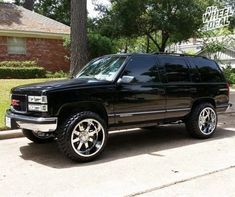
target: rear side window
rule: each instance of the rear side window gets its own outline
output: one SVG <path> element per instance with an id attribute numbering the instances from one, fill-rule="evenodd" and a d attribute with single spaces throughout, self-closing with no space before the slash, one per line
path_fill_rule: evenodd
<path id="1" fill-rule="evenodd" d="M 184 59 L 185 58 L 180 57 L 162 56 L 160 56 L 159 59 L 160 65 L 165 67 L 167 78 L 168 82 L 186 82 L 190 81 L 189 73 L 189 69 Z"/>
<path id="2" fill-rule="evenodd" d="M 150 55 L 148 56 L 136 56 L 132 57 L 130 61 L 126 67 L 124 72 L 123 75 L 135 76 L 135 82 L 160 82 L 158 72 L 156 65 L 156 57 L 154 56 L 150 56 Z"/>
<path id="3" fill-rule="evenodd" d="M 214 61 L 207 59 L 199 57 L 195 58 L 192 58 L 192 60 L 197 68 L 198 68 L 200 74 L 201 82 L 222 82 L 224 79 L 222 74 L 221 71 L 218 66 Z"/>

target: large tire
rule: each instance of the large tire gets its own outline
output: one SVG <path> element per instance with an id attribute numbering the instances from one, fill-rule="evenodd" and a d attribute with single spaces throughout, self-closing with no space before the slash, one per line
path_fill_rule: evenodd
<path id="1" fill-rule="evenodd" d="M 201 139 L 205 139 L 209 138 L 215 133 L 217 125 L 218 117 L 217 119 L 217 114 L 215 109 L 214 106 L 209 103 L 202 103 L 200 104 L 199 104 L 192 109 L 191 113 L 187 119 L 185 123 L 186 123 L 186 126 L 187 130 L 192 137 Z"/>
<path id="2" fill-rule="evenodd" d="M 22 130 L 22 131 L 25 137 L 32 141 L 32 142 L 37 143 L 46 143 L 54 141 L 54 136 L 53 136 L 49 134 L 45 134 L 45 136 L 40 136 L 36 133 L 31 130 L 23 129 Z"/>
<path id="3" fill-rule="evenodd" d="M 98 157 L 102 152 L 107 142 L 108 138 L 107 126 L 104 120 L 100 116 L 95 113 L 87 111 L 84 111 L 71 116 L 61 125 L 57 131 L 57 141 L 59 148 L 63 154 L 72 160 L 82 162 L 86 162 L 91 161 Z"/>

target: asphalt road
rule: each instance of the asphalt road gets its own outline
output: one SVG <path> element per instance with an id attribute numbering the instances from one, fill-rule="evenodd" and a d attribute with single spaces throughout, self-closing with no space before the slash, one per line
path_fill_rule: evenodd
<path id="1" fill-rule="evenodd" d="M 60 154 L 55 143 L 43 144 L 42 145 L 34 144 L 25 138 L 17 138 L 0 140 L 0 196 L 80 196 L 141 196 L 200 196 L 205 195 L 212 196 L 235 196 L 235 186 L 234 188 L 235 177 L 235 114 L 230 113 L 225 115 L 220 115 L 218 129 L 214 137 L 208 140 L 197 140 L 189 137 L 183 125 L 178 125 L 162 126 L 153 131 L 137 129 L 123 132 L 116 132 L 111 134 L 109 142 L 104 153 L 101 158 L 93 162 L 87 163 L 75 163 L 68 160 Z M 231 101 L 235 103 L 235 94 L 233 93 Z"/>

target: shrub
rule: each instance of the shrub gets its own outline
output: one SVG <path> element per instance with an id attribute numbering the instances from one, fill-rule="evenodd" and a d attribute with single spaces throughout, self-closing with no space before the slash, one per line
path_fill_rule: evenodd
<path id="1" fill-rule="evenodd" d="M 40 78 L 64 78 L 68 77 L 68 74 L 62 71 L 53 72 L 49 71 L 47 71 L 42 67 L 38 66 L 36 61 L 4 61 L 0 62 L 0 79 L 13 79 L 13 78 L 17 79 L 21 79 Z"/>
<path id="2" fill-rule="evenodd" d="M 89 33 L 88 36 L 88 53 L 89 59 L 93 59 L 100 56 L 108 54 L 116 53 L 116 48 L 115 50 L 114 45 L 111 40 L 111 39 L 107 37 L 97 33 Z M 70 49 L 71 42 L 69 37 L 68 36 L 64 38 L 64 47 L 67 47 L 65 48 Z M 69 58 L 68 56 L 67 58 Z"/>
<path id="3" fill-rule="evenodd" d="M 20 68 L 25 67 L 38 67 L 38 66 L 36 61 L 4 61 L 0 62 L 0 67 L 15 67 L 13 68 L 18 67 L 22 67 Z"/>
<path id="4" fill-rule="evenodd" d="M 114 53 L 114 50 L 112 42 L 108 37 L 93 33 L 88 35 L 88 44 L 89 58 L 91 59 L 104 55 Z"/>
<path id="5" fill-rule="evenodd" d="M 9 79 L 13 78 L 18 79 L 22 79 L 39 78 L 44 78 L 46 75 L 46 71 L 41 67 L 0 67 L 0 79 Z"/>
<path id="6" fill-rule="evenodd" d="M 68 77 L 68 73 L 66 73 L 61 70 L 61 71 L 54 72 L 48 71 L 46 73 L 46 77 L 49 78 L 67 78 Z"/>
<path id="7" fill-rule="evenodd" d="M 230 66 L 232 65 L 227 65 L 223 70 L 226 80 L 227 79 L 230 84 L 235 84 L 235 69 Z"/>

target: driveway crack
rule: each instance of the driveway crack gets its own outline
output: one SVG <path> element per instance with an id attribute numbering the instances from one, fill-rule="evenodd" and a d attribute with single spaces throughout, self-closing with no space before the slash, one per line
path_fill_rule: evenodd
<path id="1" fill-rule="evenodd" d="M 159 186 L 148 189 L 134 193 L 128 195 L 125 197 L 132 197 L 137 196 L 148 193 L 158 190 L 165 188 L 170 187 L 174 185 L 186 182 L 200 178 L 214 174 L 235 168 L 235 165 L 234 165 L 224 168 L 216 170 L 206 173 L 191 177 L 177 181 L 166 184 Z"/>

